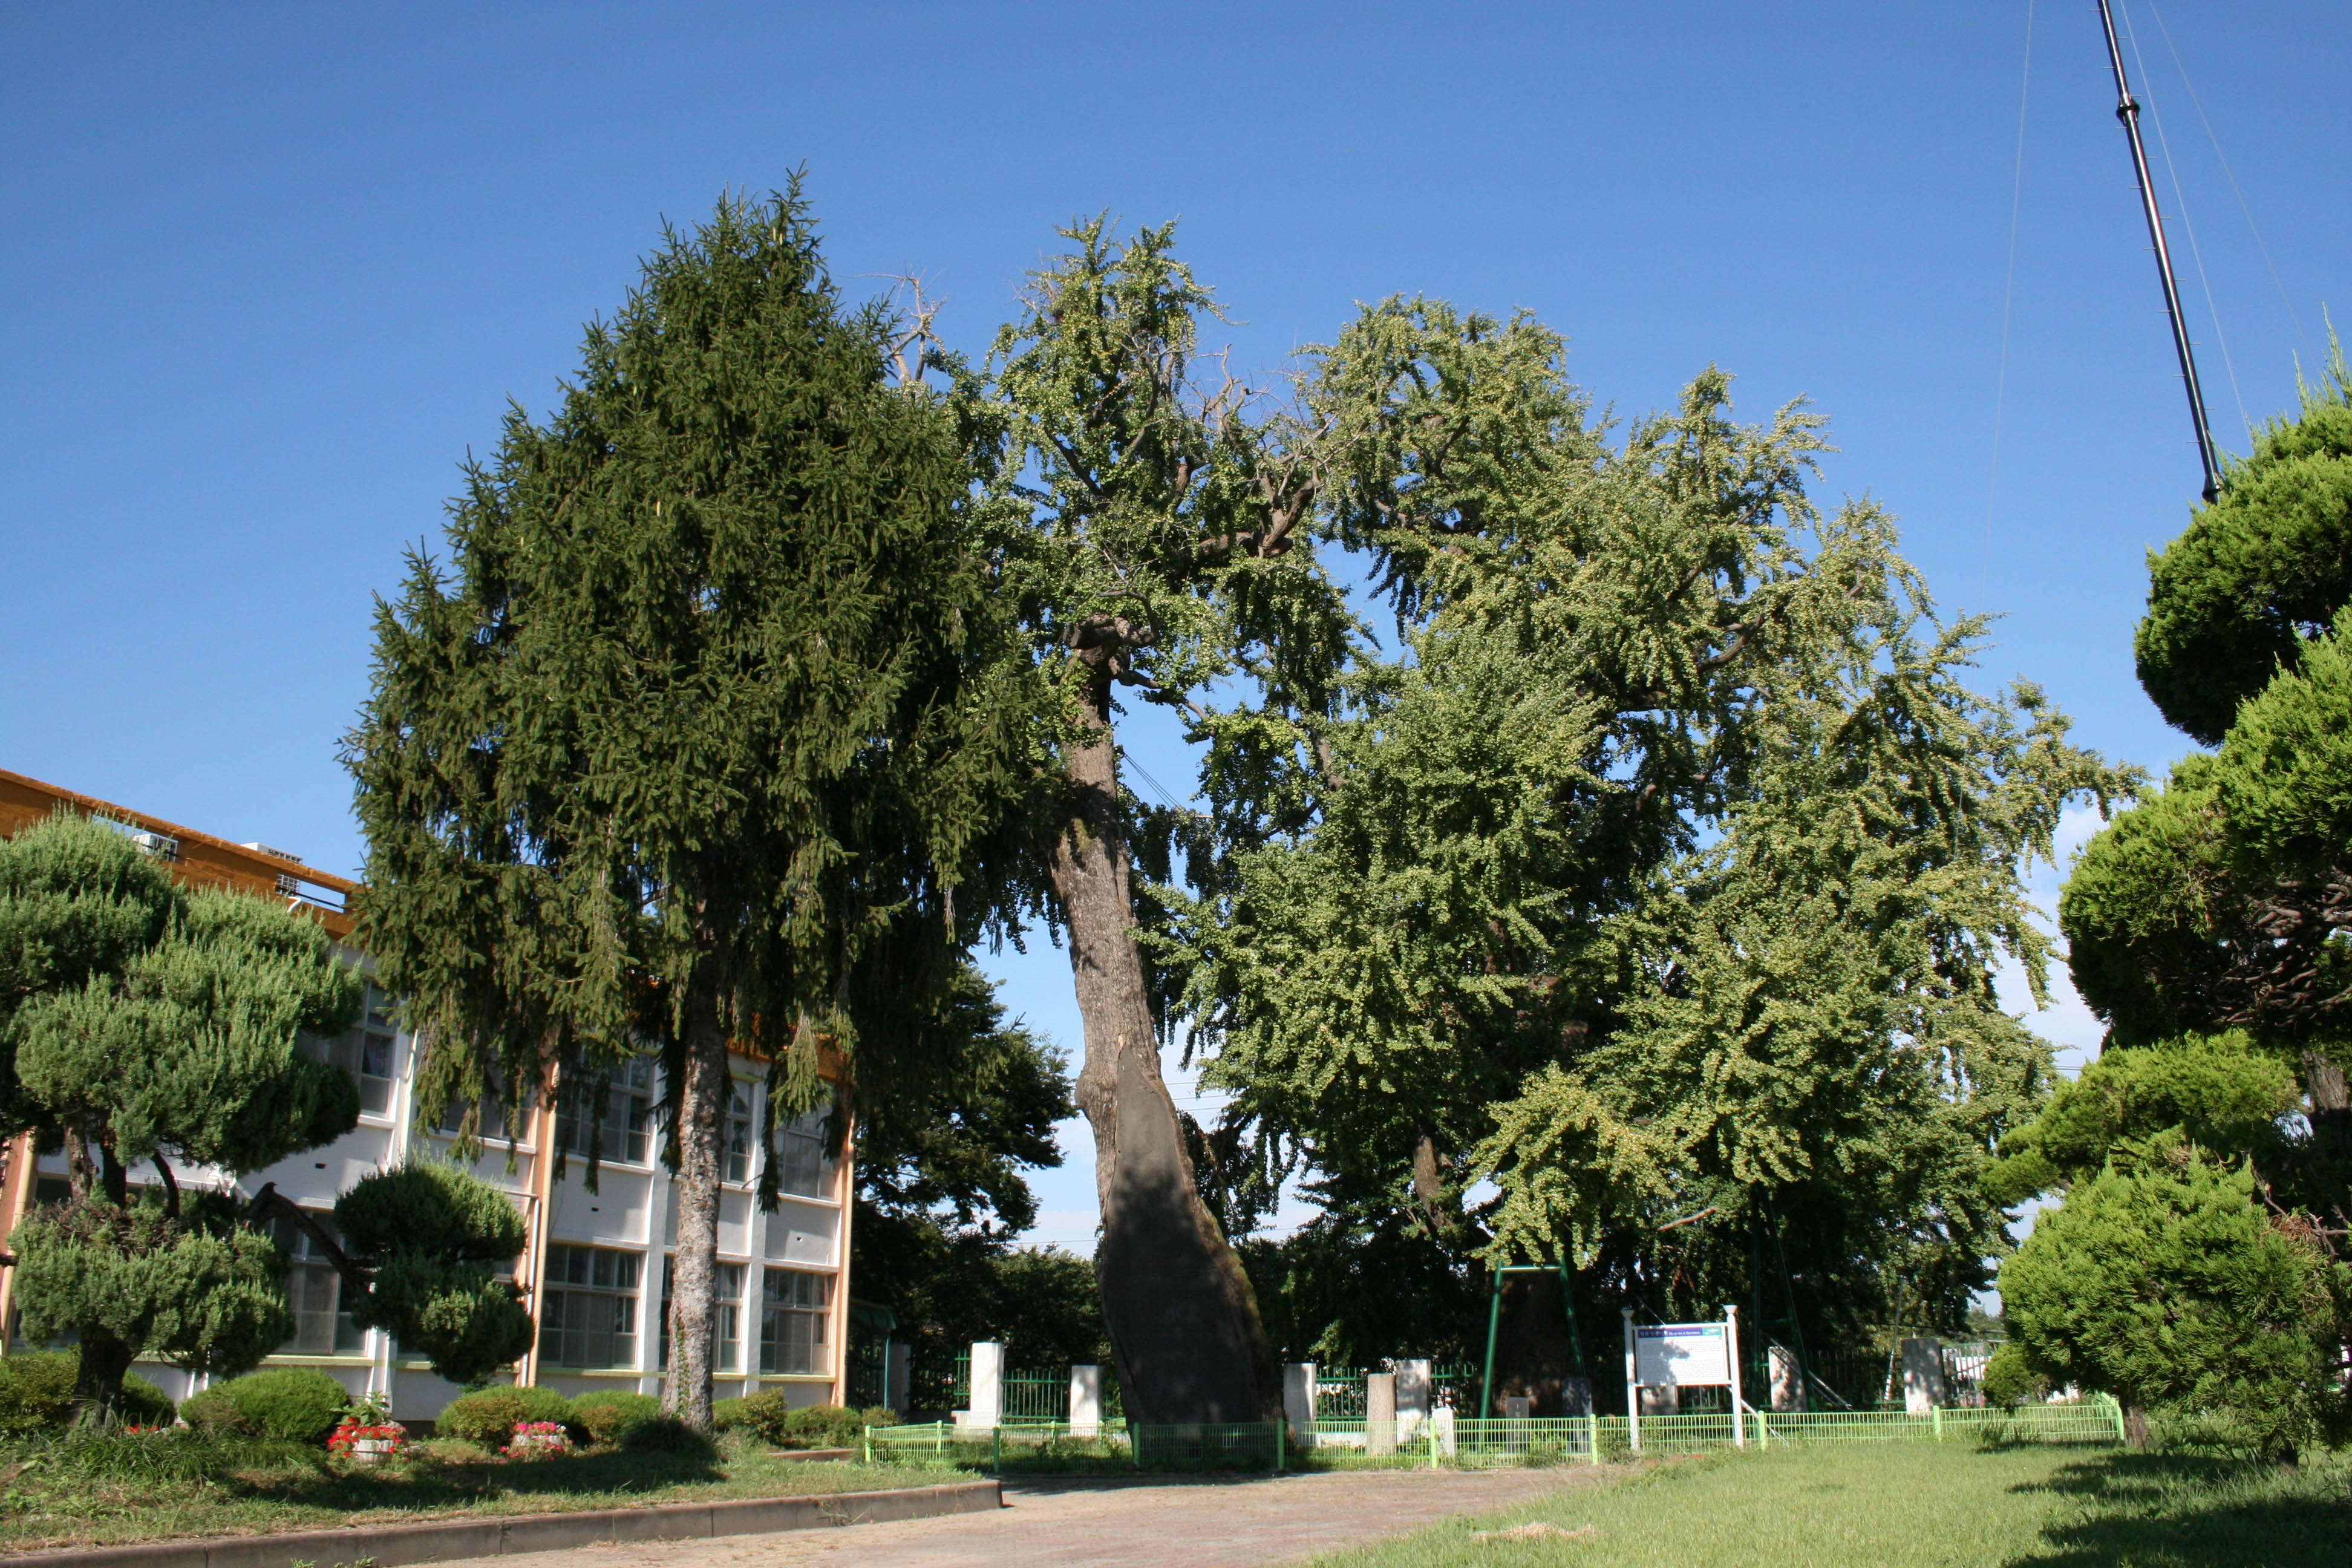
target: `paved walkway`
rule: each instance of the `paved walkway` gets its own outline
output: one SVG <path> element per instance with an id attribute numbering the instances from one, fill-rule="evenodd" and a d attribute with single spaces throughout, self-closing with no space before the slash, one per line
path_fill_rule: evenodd
<path id="1" fill-rule="evenodd" d="M 562 1553 L 567 1568 L 763 1568 L 769 1564 L 835 1568 L 1055 1568 L 1058 1565 L 1115 1565 L 1118 1568 L 1249 1568 L 1299 1561 L 1359 1542 L 1411 1530 L 1458 1514 L 1487 1512 L 1595 1480 L 1591 1469 L 1336 1472 L 1231 1482 L 1007 1481 L 1003 1510 L 874 1525 L 670 1543 L 604 1545 Z M 442 1568 L 535 1568 L 552 1553 L 442 1564 Z"/>

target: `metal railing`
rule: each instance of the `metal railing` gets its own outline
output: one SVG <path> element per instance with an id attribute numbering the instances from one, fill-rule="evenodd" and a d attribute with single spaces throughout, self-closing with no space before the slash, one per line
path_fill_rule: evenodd
<path id="1" fill-rule="evenodd" d="M 946 1423 L 866 1428 L 862 1446 L 866 1461 L 1062 1473 L 1384 1468 L 1476 1468 L 1505 1465 L 1586 1464 L 1718 1452 L 1740 1445 L 1765 1452 L 1775 1446 L 1860 1441 L 2122 1444 L 2126 1437 L 2120 1405 L 2103 1397 L 2080 1403 L 2002 1408 L 1946 1407 L 1914 1415 L 1896 1411 L 1757 1412 L 1658 1415 L 1633 1422 L 1622 1416 L 1410 1420 L 1377 1430 L 1363 1421 L 1318 1420 L 1312 1431 L 1294 1431 L 1286 1422 L 1150 1426 L 1111 1419 L 1088 1429 L 1053 1420 L 1007 1420 L 989 1428 Z"/>
<path id="2" fill-rule="evenodd" d="M 1070 1378 L 1066 1372 L 1061 1377 L 1036 1372 L 1013 1372 L 1003 1374 L 1001 1380 L 1002 1415 L 1005 1423 L 1066 1422 L 1070 1415 Z"/>

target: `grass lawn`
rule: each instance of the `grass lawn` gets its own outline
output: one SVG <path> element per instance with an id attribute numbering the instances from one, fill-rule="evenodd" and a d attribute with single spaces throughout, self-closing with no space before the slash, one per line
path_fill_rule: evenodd
<path id="1" fill-rule="evenodd" d="M 454 1518 L 919 1486 L 972 1479 L 970 1473 L 906 1465 L 867 1467 L 851 1462 L 782 1460 L 753 1446 L 730 1451 L 716 1460 L 677 1453 L 604 1450 L 522 1463 L 502 1463 L 463 1443 L 422 1444 L 415 1460 L 373 1469 L 339 1470 L 320 1453 L 282 1446 L 256 1447 L 247 1464 L 194 1476 L 160 1458 L 150 1475 L 118 1463 L 101 1474 L 75 1473 L 60 1461 L 0 1466 L 0 1552 L 203 1535 L 242 1534 Z"/>
<path id="2" fill-rule="evenodd" d="M 2292 1472 L 2235 1460 L 2026 1446 L 1993 1449 L 1908 1443 L 1852 1443 L 1674 1462 L 1614 1486 L 1575 1493 L 1485 1520 L 1459 1520 L 1379 1546 L 1318 1559 L 1319 1568 L 1510 1568 L 1526 1563 L 1588 1568 L 2315 1568 L 2352 1563 L 2352 1463 L 2326 1458 Z M 1566 1532 L 1518 1540 L 1496 1539 L 1495 1531 L 1536 1523 Z"/>

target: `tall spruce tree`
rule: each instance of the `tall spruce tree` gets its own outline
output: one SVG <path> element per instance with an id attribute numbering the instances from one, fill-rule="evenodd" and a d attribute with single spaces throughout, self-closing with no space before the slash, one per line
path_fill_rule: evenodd
<path id="1" fill-rule="evenodd" d="M 379 606 L 374 688 L 348 752 L 369 847 L 362 934 L 430 1047 L 418 1093 L 425 1110 L 500 1088 L 513 1118 L 529 1089 L 594 1099 L 616 1061 L 650 1047 L 662 1054 L 678 1210 L 668 1405 L 697 1428 L 710 1424 L 715 1252 L 730 1046 L 767 1058 L 772 1113 L 817 1103 L 821 1053 L 835 1053 L 854 1094 L 872 1091 L 908 1028 L 879 1028 L 874 1061 L 860 1055 L 871 1014 L 909 1009 L 952 975 L 953 889 L 993 797 L 988 693 L 971 681 L 988 627 L 957 526 L 966 474 L 952 419 L 929 391 L 885 377 L 898 328 L 883 309 L 847 310 L 826 275 L 799 184 L 765 201 L 725 199 L 694 233 L 668 232 L 614 321 L 592 326 L 560 408 L 545 426 L 511 411 L 494 460 L 469 467 L 447 531 L 449 565 L 418 552 L 398 601 Z M 773 1158 L 763 1163 L 762 1201 L 774 1202 Z"/>

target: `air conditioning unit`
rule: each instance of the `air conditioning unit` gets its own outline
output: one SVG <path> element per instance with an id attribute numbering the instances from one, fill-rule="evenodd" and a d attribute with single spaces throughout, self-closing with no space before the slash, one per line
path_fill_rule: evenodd
<path id="1" fill-rule="evenodd" d="M 166 861 L 176 861 L 179 858 L 179 846 L 177 840 L 168 836 L 146 830 L 134 830 L 128 835 L 132 842 L 152 858 Z"/>

